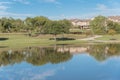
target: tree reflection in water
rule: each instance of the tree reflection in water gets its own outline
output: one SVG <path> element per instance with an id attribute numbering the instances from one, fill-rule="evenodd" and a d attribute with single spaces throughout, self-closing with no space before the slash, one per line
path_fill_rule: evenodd
<path id="1" fill-rule="evenodd" d="M 25 61 L 34 65 L 38 66 L 43 65 L 48 63 L 55 64 L 68 61 L 69 60 L 74 56 L 70 53 L 76 53 L 76 52 L 72 52 L 78 50 L 77 51 L 78 54 L 78 51 L 83 51 L 80 53 L 85 53 L 87 52 L 92 56 L 98 61 L 103 61 L 113 56 L 120 56 L 120 44 L 98 44 L 94 45 L 86 45 L 85 47 L 85 44 L 83 49 L 83 46 L 79 47 L 64 47 L 66 46 L 58 47 L 53 48 L 55 47 L 30 47 L 19 50 L 15 50 L 3 51 L 0 53 L 0 66 L 11 65 L 17 63 L 19 63 Z M 72 50 L 69 49 L 74 49 Z"/>
<path id="2" fill-rule="evenodd" d="M 58 52 L 56 48 L 55 50 L 53 47 L 44 48 L 36 47 L 28 47 L 30 48 L 26 48 L 21 50 L 14 50 L 4 51 L 0 53 L 0 66 L 3 66 L 11 64 L 19 63 L 25 61 L 34 65 L 39 65 L 37 66 L 42 65 L 49 63 L 56 64 L 58 63 L 67 61 L 71 59 L 72 57 L 72 56 L 69 52 L 69 51 L 62 52 Z"/>
<path id="3" fill-rule="evenodd" d="M 90 55 L 94 57 L 95 59 L 99 61 L 103 61 L 111 57 L 116 56 L 120 56 L 120 44 L 99 44 L 97 45 L 92 45 L 90 46 L 88 51 Z"/>

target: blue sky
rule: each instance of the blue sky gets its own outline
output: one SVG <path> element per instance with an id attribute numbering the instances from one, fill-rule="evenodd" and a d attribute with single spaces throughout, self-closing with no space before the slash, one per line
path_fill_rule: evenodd
<path id="1" fill-rule="evenodd" d="M 29 16 L 29 17 L 40 16 L 45 16 L 51 19 L 55 19 L 72 18 L 89 18 L 99 15 L 109 16 L 114 15 L 114 16 L 119 15 L 120 15 L 120 0 L 0 0 L 0 17 L 8 17 L 21 18 L 23 19 Z"/>

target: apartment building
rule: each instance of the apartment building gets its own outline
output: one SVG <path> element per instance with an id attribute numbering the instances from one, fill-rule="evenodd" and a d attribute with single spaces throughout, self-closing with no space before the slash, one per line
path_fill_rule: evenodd
<path id="1" fill-rule="evenodd" d="M 82 19 L 84 20 L 80 19 L 72 19 L 70 20 L 73 25 L 74 26 L 79 27 L 81 29 L 89 29 L 89 24 L 91 20 L 89 19 Z"/>
<path id="2" fill-rule="evenodd" d="M 120 16 L 110 16 L 109 15 L 108 20 L 112 20 L 111 21 L 120 23 Z"/>

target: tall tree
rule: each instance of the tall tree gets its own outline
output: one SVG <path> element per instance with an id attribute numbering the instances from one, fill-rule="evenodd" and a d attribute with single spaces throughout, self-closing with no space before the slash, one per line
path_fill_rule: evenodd
<path id="1" fill-rule="evenodd" d="M 116 33 L 120 33 L 120 24 L 116 22 L 110 21 L 108 21 L 107 24 L 109 30 L 107 31 L 112 30 L 116 31 Z"/>
<path id="2" fill-rule="evenodd" d="M 59 34 L 69 33 L 69 30 L 71 26 L 71 23 L 67 20 L 61 20 L 57 21 L 47 21 L 45 25 L 42 29 L 42 32 L 48 34 L 53 34 L 56 39 L 56 35 Z"/>
<path id="3" fill-rule="evenodd" d="M 1 19 L 1 25 L 3 28 L 2 27 L 2 32 L 11 32 L 12 22 L 11 23 L 12 19 L 13 18 L 5 18 L 5 17 Z"/>
<path id="4" fill-rule="evenodd" d="M 90 26 L 94 34 L 103 34 L 107 33 L 107 25 L 106 21 L 107 23 L 107 18 L 103 16 L 98 16 L 94 18 L 95 19 L 90 22 Z"/>

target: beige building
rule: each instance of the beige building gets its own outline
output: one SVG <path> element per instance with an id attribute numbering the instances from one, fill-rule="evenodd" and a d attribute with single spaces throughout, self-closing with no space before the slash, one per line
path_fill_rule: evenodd
<path id="1" fill-rule="evenodd" d="M 74 26 L 79 27 L 81 29 L 89 29 L 89 26 L 90 20 L 85 19 L 87 20 L 83 19 L 85 20 L 76 19 L 72 19 L 70 20 L 73 25 Z"/>
<path id="2" fill-rule="evenodd" d="M 120 23 L 120 16 L 110 16 L 109 15 L 108 20 L 112 20 L 111 21 Z"/>

